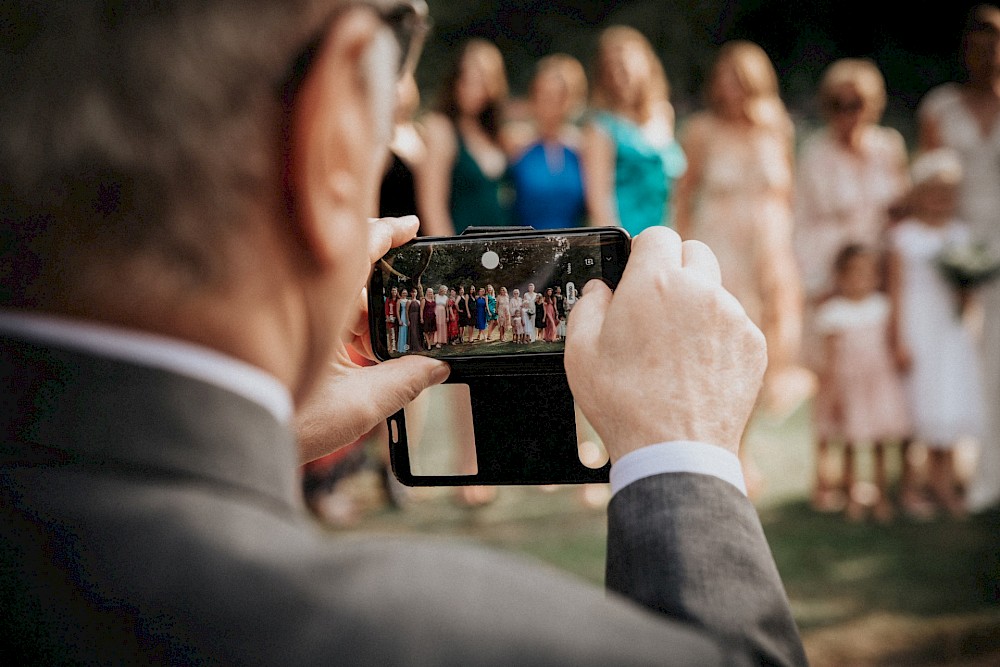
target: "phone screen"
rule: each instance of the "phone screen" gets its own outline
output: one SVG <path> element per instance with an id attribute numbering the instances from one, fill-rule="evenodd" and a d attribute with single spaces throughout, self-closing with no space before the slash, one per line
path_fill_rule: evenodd
<path id="1" fill-rule="evenodd" d="M 584 285 L 591 279 L 602 279 L 614 288 L 627 260 L 630 241 L 625 231 L 615 228 L 594 228 L 590 229 L 498 234 L 486 237 L 468 236 L 420 239 L 392 250 L 376 264 L 369 294 L 370 321 L 377 357 L 385 359 L 414 353 L 443 358 L 471 358 L 483 356 L 563 353 L 566 336 L 566 323 Z"/>

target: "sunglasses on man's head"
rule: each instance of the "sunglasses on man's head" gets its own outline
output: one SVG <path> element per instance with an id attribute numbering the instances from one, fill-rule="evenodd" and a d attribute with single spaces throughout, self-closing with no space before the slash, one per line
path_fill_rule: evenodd
<path id="1" fill-rule="evenodd" d="M 426 40 L 431 24 L 428 7 L 425 0 L 401 0 L 386 7 L 384 2 L 376 4 L 364 2 L 349 3 L 329 18 L 293 61 L 287 78 L 282 86 L 282 96 L 287 101 L 291 100 L 301 85 L 334 19 L 343 11 L 350 7 L 367 7 L 373 10 L 391 31 L 399 47 L 399 61 L 397 65 L 397 75 L 400 80 L 414 73 Z"/>
<path id="2" fill-rule="evenodd" d="M 393 33 L 400 50 L 400 58 L 397 71 L 400 78 L 410 75 L 414 73 L 430 28 L 430 21 L 427 3 L 423 0 L 411 0 L 397 5 L 378 14 Z"/>

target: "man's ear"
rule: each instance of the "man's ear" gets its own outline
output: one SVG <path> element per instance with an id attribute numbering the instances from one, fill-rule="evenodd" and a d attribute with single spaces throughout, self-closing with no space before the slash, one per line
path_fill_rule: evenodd
<path id="1" fill-rule="evenodd" d="M 290 184 L 295 203 L 294 223 L 302 246 L 319 268 L 330 268 L 344 252 L 366 243 L 366 239 L 355 237 L 368 231 L 365 221 L 378 177 L 373 154 L 383 151 L 385 139 L 379 136 L 379 119 L 373 118 L 373 93 L 379 86 L 392 88 L 393 81 L 372 81 L 368 61 L 373 57 L 370 53 L 380 45 L 383 24 L 371 11 L 360 8 L 348 11 L 334 22 L 296 97 L 291 126 Z"/>

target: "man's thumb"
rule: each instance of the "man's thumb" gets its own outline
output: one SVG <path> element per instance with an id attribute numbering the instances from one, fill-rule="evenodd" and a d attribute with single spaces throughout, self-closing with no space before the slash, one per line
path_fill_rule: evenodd
<path id="1" fill-rule="evenodd" d="M 369 388 L 368 394 L 377 404 L 378 412 L 387 417 L 409 404 L 423 391 L 446 380 L 450 373 L 450 368 L 445 362 L 427 357 L 415 355 L 390 360 L 365 369 Z"/>

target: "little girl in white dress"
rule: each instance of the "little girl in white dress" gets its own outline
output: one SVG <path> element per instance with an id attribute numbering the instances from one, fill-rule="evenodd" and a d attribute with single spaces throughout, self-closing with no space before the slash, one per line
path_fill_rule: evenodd
<path id="1" fill-rule="evenodd" d="M 954 218 L 962 169 L 958 157 L 949 149 L 937 149 L 917 158 L 912 167 L 913 186 L 910 196 L 911 216 L 894 227 L 890 234 L 890 289 L 899 318 L 896 345 L 900 357 L 908 362 L 907 391 L 915 438 L 930 450 L 929 477 L 930 490 L 940 506 L 955 517 L 966 513 L 953 458 L 955 443 L 964 438 L 981 436 L 983 409 L 979 368 L 973 338 L 962 319 L 963 295 L 945 279 L 937 264 L 939 256 L 947 247 L 969 243 L 971 237 L 968 226 Z"/>
<path id="2" fill-rule="evenodd" d="M 835 509 L 830 500 L 834 492 L 826 462 L 829 444 L 836 442 L 843 444 L 843 475 L 837 492 L 847 494 L 847 516 L 853 520 L 863 519 L 868 503 L 863 501 L 861 487 L 855 485 L 856 451 L 859 447 L 871 448 L 874 464 L 875 497 L 872 511 L 875 519 L 883 523 L 892 519 L 895 513 L 888 495 L 886 447 L 903 442 L 909 437 L 910 424 L 902 385 L 889 343 L 891 308 L 890 299 L 879 288 L 879 255 L 873 250 L 857 243 L 841 248 L 834 261 L 836 295 L 824 302 L 816 311 L 814 329 L 823 338 L 825 363 L 820 375 L 820 385 L 815 403 L 814 418 L 817 440 L 817 462 L 814 504 L 819 509 Z"/>

